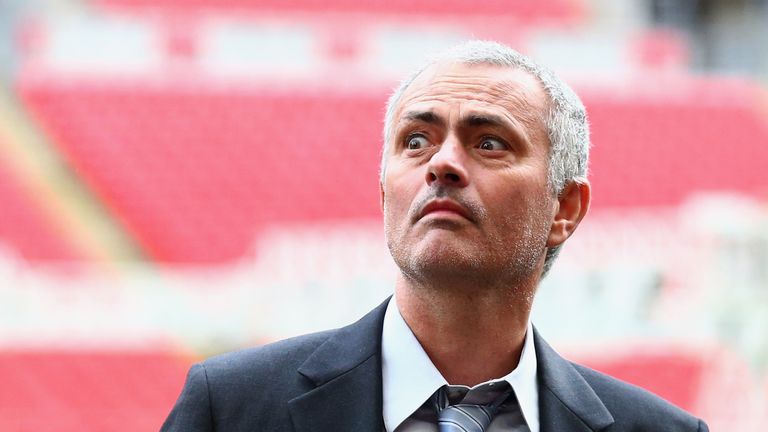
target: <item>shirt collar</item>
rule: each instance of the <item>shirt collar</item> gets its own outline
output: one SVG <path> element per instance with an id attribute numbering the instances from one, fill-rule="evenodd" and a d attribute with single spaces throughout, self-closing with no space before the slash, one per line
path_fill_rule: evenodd
<path id="1" fill-rule="evenodd" d="M 393 296 L 387 307 L 383 323 L 382 342 L 383 416 L 387 431 L 392 431 L 412 414 L 440 387 L 448 383 L 433 364 L 402 317 Z M 515 392 L 523 414 L 531 432 L 539 432 L 538 391 L 536 376 L 537 372 L 537 363 L 531 322 L 529 322 L 519 363 L 515 369 L 505 376 L 493 381 L 504 380 L 510 383 Z"/>

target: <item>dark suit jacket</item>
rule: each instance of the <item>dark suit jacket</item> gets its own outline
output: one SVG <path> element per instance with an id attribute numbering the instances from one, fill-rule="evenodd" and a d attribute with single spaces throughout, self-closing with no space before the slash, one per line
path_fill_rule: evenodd
<path id="1" fill-rule="evenodd" d="M 214 357 L 192 367 L 182 392 L 161 430 L 167 432 L 321 431 L 344 432 L 383 431 L 382 414 L 381 337 L 386 302 L 355 323 L 340 329 L 302 336 L 260 347 Z M 708 431 L 703 422 L 651 393 L 563 359 L 534 330 L 534 338 L 537 356 L 541 432 L 606 431 Z"/>

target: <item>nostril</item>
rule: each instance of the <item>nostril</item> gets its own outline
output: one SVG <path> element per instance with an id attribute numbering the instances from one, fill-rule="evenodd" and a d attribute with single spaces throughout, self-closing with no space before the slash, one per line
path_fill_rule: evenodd
<path id="1" fill-rule="evenodd" d="M 437 176 L 434 173 L 430 172 L 428 174 L 428 180 L 431 182 L 433 182 L 437 180 Z"/>
<path id="2" fill-rule="evenodd" d="M 452 182 L 458 182 L 460 181 L 460 177 L 457 174 L 453 173 L 447 173 L 445 176 L 447 180 L 451 181 Z"/>

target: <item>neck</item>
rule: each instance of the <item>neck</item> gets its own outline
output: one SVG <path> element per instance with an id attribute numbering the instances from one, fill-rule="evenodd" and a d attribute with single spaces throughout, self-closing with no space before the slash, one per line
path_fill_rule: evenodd
<path id="1" fill-rule="evenodd" d="M 533 295 L 536 283 L 519 285 L 512 288 L 465 286 L 454 283 L 449 286 L 431 287 L 420 284 L 402 276 L 396 285 L 395 294 L 400 312 L 433 363 L 447 381 L 451 384 L 472 386 L 507 374 L 517 367 L 526 333 Z"/>

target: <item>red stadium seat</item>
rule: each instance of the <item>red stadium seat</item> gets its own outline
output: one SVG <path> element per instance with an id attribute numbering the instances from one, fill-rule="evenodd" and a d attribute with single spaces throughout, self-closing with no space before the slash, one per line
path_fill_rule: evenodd
<path id="1" fill-rule="evenodd" d="M 161 353 L 117 352 L 0 352 L 0 379 L 4 383 L 0 388 L 0 431 L 46 431 L 69 432 L 92 430 L 119 432 L 158 430 L 180 391 L 189 362 L 176 356 Z"/>
<path id="2" fill-rule="evenodd" d="M 591 121 L 594 147 L 591 157 L 594 206 L 642 207 L 679 204 L 692 192 L 737 191 L 759 195 L 768 194 L 768 184 L 765 180 L 764 167 L 768 165 L 768 120 L 761 106 L 765 101 L 765 95 L 758 86 L 742 83 L 696 81 L 680 84 L 689 87 L 682 95 L 674 95 L 681 89 L 670 88 L 668 94 L 642 95 L 642 91 L 631 92 L 622 96 L 596 95 L 586 94 L 585 101 Z"/>
<path id="3" fill-rule="evenodd" d="M 698 397 L 701 393 L 702 387 L 702 375 L 707 365 L 705 359 L 699 356 L 688 355 L 671 350 L 665 353 L 652 352 L 646 351 L 635 352 L 625 357 L 609 357 L 587 361 L 586 365 L 617 378 L 642 387 L 689 411 L 695 411 L 698 407 Z"/>

